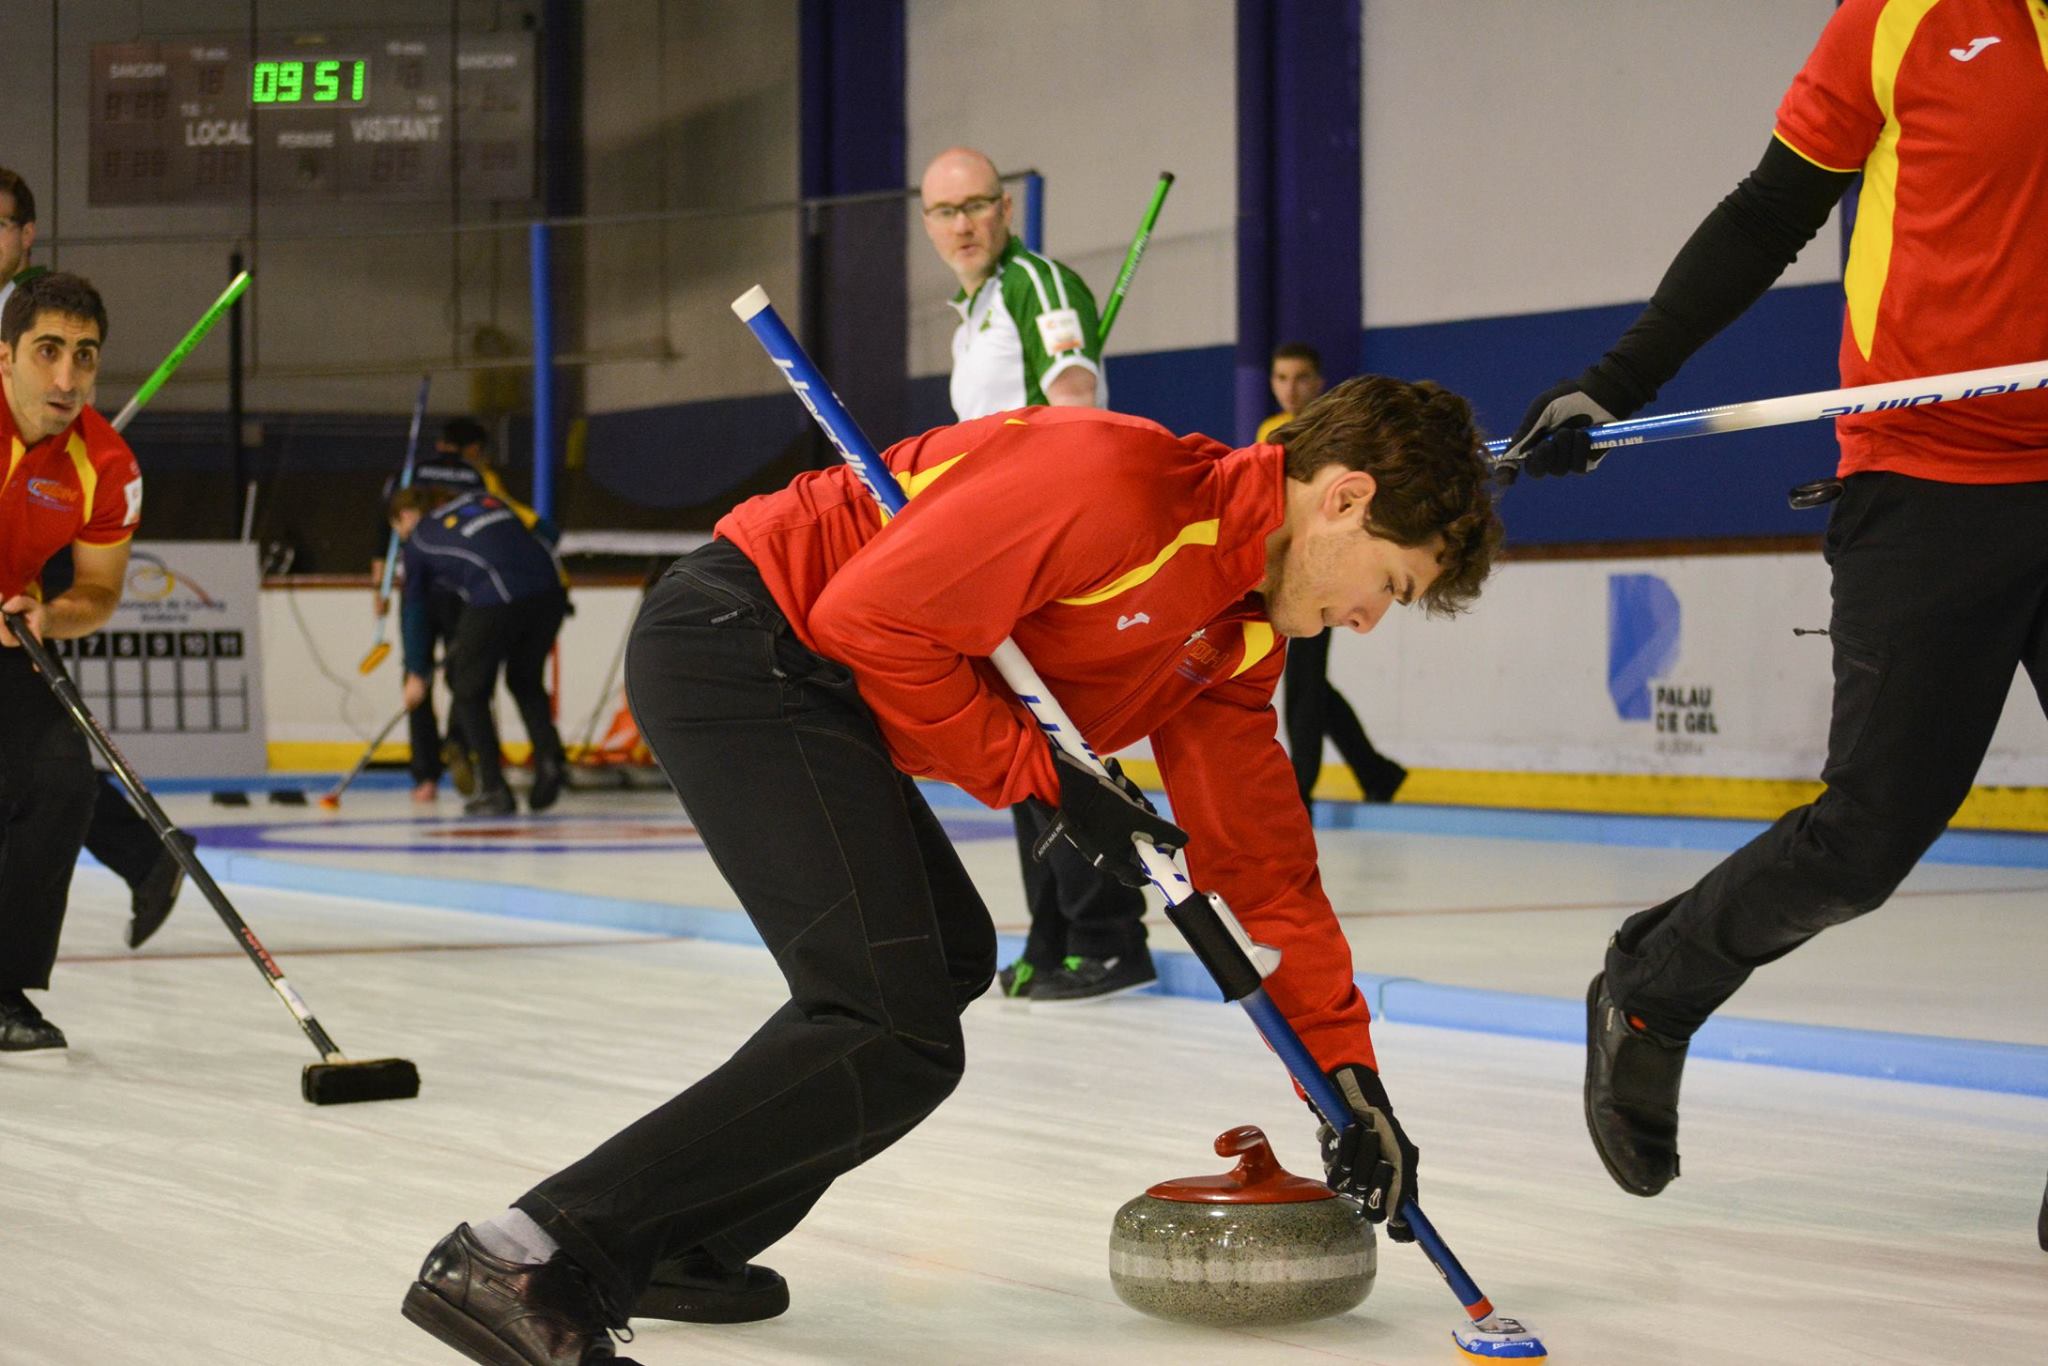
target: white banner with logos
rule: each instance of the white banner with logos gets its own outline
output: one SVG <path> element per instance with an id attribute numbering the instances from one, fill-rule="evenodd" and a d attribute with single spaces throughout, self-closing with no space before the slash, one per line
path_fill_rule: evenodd
<path id="1" fill-rule="evenodd" d="M 1598 774 L 1661 774 L 1788 779 L 1817 779 L 1825 757 L 1832 677 L 1829 619 L 1829 573 L 1818 553 L 1506 563 L 1471 613 L 1445 622 L 1398 608 L 1368 637 L 1337 633 L 1329 676 L 1360 716 L 1376 746 L 1409 767 Z M 2028 678 L 2019 671 L 1978 783 L 1991 785 L 2048 786 L 2048 725 Z"/>
<path id="2" fill-rule="evenodd" d="M 258 562 L 254 545 L 238 542 L 134 542 L 121 604 L 105 629 L 81 639 L 58 642 L 87 706 L 114 738 L 140 776 L 252 776 L 267 771 L 267 754 L 261 668 Z"/>

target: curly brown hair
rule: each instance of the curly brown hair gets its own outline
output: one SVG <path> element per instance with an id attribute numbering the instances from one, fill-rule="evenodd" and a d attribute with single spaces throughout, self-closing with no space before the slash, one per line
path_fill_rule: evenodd
<path id="1" fill-rule="evenodd" d="M 1270 441 L 1285 448 L 1287 477 L 1306 482 L 1331 463 L 1373 475 L 1378 487 L 1371 502 L 1366 531 L 1403 547 L 1420 546 L 1441 535 L 1440 574 L 1420 598 L 1431 615 L 1449 616 L 1466 609 L 1477 597 L 1505 536 L 1493 503 L 1493 479 L 1469 402 L 1431 380 L 1410 382 L 1370 374 L 1346 380 L 1318 397 L 1272 434 Z"/>

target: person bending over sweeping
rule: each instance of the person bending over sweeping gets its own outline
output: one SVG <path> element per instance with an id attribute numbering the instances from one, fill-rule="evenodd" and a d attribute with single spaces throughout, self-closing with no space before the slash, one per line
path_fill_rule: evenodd
<path id="1" fill-rule="evenodd" d="M 501 767 L 498 735 L 489 704 L 501 668 L 533 747 L 534 779 L 528 806 L 538 813 L 559 798 L 567 767 L 542 674 L 567 610 L 567 597 L 555 557 L 505 503 L 481 491 L 452 496 L 431 486 L 414 485 L 391 496 L 390 519 L 402 541 L 405 573 L 402 635 L 405 660 L 405 703 L 409 710 L 423 701 L 433 659 L 426 606 L 434 593 L 452 590 L 464 604 L 446 650 L 452 713 L 471 752 L 477 790 L 464 807 L 469 814 L 504 815 L 516 809 Z"/>
<path id="2" fill-rule="evenodd" d="M 609 1334 L 633 1316 L 728 1323 L 781 1313 L 788 1287 L 751 1259 L 793 1228 L 834 1180 L 908 1133 L 954 1089 L 965 1067 L 959 1013 L 992 983 L 997 942 L 990 916 L 914 779 L 942 778 L 994 807 L 1035 800 L 1087 859 L 1129 884 L 1143 880 L 1132 840 L 1186 850 L 1197 883 L 1226 897 L 1253 938 L 1284 952 L 1265 988 L 1360 1117 L 1341 1143 L 1325 1133 L 1326 1174 L 1382 1218 L 1415 1191 L 1417 1159 L 1382 1086 L 1346 940 L 1319 882 L 1313 835 L 1272 710 L 1286 641 L 1337 626 L 1369 632 L 1396 603 L 1453 614 L 1477 596 L 1502 536 L 1468 403 L 1437 385 L 1363 376 L 1338 386 L 1299 415 L 1285 444 L 1237 449 L 1106 411 L 1034 407 L 978 418 L 897 443 L 883 457 L 913 501 L 885 525 L 853 470 L 835 466 L 741 505 L 649 592 L 629 639 L 626 674 L 634 715 L 710 850 L 784 973 L 791 997 L 724 1065 L 483 1223 L 460 1225 L 431 1251 L 403 1303 L 406 1317 L 476 1361 L 531 1366 L 617 1362 Z M 1180 827 L 1158 816 L 1129 779 L 1098 777 L 1055 750 L 985 657 L 1011 636 L 1101 754 L 1150 738 Z"/>

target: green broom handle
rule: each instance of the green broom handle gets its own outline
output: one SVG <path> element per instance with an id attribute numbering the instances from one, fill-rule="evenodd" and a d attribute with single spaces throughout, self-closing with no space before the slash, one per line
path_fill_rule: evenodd
<path id="1" fill-rule="evenodd" d="M 214 303 L 201 317 L 147 379 L 113 420 L 111 424 L 117 432 L 122 430 L 146 402 L 160 389 L 191 351 L 195 349 L 221 317 L 245 292 L 250 282 L 250 274 L 245 270 L 237 274 Z"/>
<path id="2" fill-rule="evenodd" d="M 1128 251 L 1100 317 L 1098 344 L 1105 347 L 1114 322 L 1120 311 L 1125 296 L 1161 211 L 1165 199 L 1174 181 L 1174 174 L 1162 171 L 1147 209 Z"/>

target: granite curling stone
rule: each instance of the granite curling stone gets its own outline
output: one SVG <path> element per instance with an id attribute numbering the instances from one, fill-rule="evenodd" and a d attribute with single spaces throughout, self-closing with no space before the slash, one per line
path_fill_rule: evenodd
<path id="1" fill-rule="evenodd" d="M 1165 1181 L 1125 1204 L 1114 1217 L 1108 1265 L 1115 1293 L 1129 1306 L 1162 1319 L 1192 1324 L 1243 1326 L 1303 1322 L 1345 1313 L 1367 1298 L 1376 1275 L 1376 1248 L 1371 1226 L 1352 1203 L 1338 1198 L 1325 1184 L 1290 1174 L 1280 1167 L 1262 1130 L 1244 1125 L 1218 1136 L 1215 1152 L 1241 1159 L 1230 1173 Z"/>

